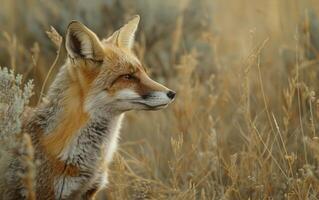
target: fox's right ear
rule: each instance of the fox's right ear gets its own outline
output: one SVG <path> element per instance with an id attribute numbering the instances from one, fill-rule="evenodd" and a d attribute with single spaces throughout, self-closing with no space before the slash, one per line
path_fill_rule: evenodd
<path id="1" fill-rule="evenodd" d="M 96 35 L 95 33 L 94 33 L 84 25 L 81 23 L 77 21 L 72 21 L 69 25 L 67 30 L 65 43 L 67 52 L 71 58 L 78 58 L 91 59 L 99 61 L 103 59 L 103 48 L 100 41 Z"/>
<path id="2" fill-rule="evenodd" d="M 128 23 L 123 26 L 118 30 L 113 33 L 109 38 L 102 40 L 103 43 L 111 43 L 121 48 L 124 48 L 130 50 L 132 49 L 135 37 L 135 34 L 137 30 L 140 19 L 140 17 L 139 15 L 135 15 Z"/>

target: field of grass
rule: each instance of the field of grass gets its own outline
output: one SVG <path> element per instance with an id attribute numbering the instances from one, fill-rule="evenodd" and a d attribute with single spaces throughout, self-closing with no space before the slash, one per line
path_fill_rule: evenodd
<path id="1" fill-rule="evenodd" d="M 99 193 L 99 199 L 117 200 L 128 199 L 172 199 L 177 200 L 200 199 L 204 200 L 217 199 L 319 199 L 319 99 L 317 95 L 319 91 L 319 4 L 317 0 L 138 0 L 93 0 L 89 2 L 82 0 L 60 1 L 20 0 L 2 0 L 0 8 L 0 66 L 8 66 L 23 75 L 23 82 L 33 79 L 35 86 L 30 105 L 36 105 L 45 79 L 56 55 L 56 48 L 46 34 L 52 25 L 62 36 L 68 23 L 73 19 L 80 20 L 94 31 L 102 38 L 107 36 L 137 13 L 142 17 L 134 48 L 135 52 L 149 71 L 151 77 L 177 91 L 177 99 L 165 110 L 153 112 L 131 112 L 126 115 L 122 130 L 119 150 L 116 154 L 110 169 L 110 184 L 108 189 Z M 58 69 L 54 67 L 44 90 L 51 83 Z"/>

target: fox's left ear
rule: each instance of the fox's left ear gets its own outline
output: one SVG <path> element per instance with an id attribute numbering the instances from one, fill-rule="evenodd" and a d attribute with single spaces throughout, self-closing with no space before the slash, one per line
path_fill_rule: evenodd
<path id="1" fill-rule="evenodd" d="M 65 42 L 67 53 L 73 58 L 79 58 L 88 59 L 99 60 L 103 59 L 103 51 L 104 53 L 103 47 L 100 41 L 96 35 L 95 33 L 94 33 L 84 25 L 81 23 L 77 21 L 72 21 L 69 25 L 67 30 Z"/>
<path id="2" fill-rule="evenodd" d="M 140 19 L 140 17 L 139 15 L 135 15 L 128 23 L 123 26 L 118 30 L 113 33 L 109 38 L 103 40 L 102 42 L 107 43 L 111 43 L 118 46 L 118 47 L 123 48 L 130 50 L 132 49 L 134 43 L 135 35 Z"/>

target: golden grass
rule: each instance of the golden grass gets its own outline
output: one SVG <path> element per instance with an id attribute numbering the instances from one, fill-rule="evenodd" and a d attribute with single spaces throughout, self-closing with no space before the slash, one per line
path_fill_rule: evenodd
<path id="1" fill-rule="evenodd" d="M 56 2 L 30 0 L 25 2 L 4 0 L 0 9 L 0 26 L 4 36 L 0 38 L 0 63 L 11 67 L 25 75 L 25 79 L 35 78 L 36 94 L 31 103 L 35 105 L 40 95 L 41 88 L 55 57 L 56 50 L 44 33 L 52 25 L 62 34 L 71 19 L 77 18 L 84 22 L 101 36 L 107 35 L 125 21 L 124 19 L 138 13 L 142 18 L 135 51 L 148 68 L 154 78 L 177 91 L 177 99 L 171 106 L 163 111 L 151 112 L 136 112 L 128 113 L 123 127 L 119 150 L 110 169 L 110 187 L 99 194 L 99 199 L 278 199 L 319 199 L 319 141 L 318 136 L 319 100 L 317 95 L 319 88 L 319 20 L 316 16 L 319 10 L 319 3 L 314 0 L 267 0 L 224 0 L 136 1 L 123 0 L 110 3 L 94 0 L 89 6 L 82 1 Z M 52 68 L 52 75 L 46 80 L 50 83 L 58 68 Z"/>

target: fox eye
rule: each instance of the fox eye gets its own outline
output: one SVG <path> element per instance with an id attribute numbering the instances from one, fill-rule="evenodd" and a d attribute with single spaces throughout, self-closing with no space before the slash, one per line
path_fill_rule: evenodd
<path id="1" fill-rule="evenodd" d="M 127 75 L 123 75 L 123 78 L 127 80 L 132 80 L 136 78 L 134 76 L 130 74 L 125 74 Z"/>

